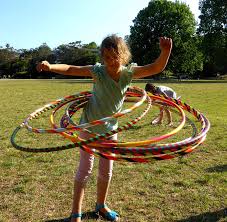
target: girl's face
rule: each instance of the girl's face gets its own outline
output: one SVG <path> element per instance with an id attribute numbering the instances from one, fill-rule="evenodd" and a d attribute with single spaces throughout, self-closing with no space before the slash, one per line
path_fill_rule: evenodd
<path id="1" fill-rule="evenodd" d="M 113 71 L 118 70 L 119 70 L 119 69 L 121 65 L 121 61 L 120 57 L 115 51 L 107 49 L 104 49 L 103 54 L 103 59 L 105 66 L 109 69 Z"/>

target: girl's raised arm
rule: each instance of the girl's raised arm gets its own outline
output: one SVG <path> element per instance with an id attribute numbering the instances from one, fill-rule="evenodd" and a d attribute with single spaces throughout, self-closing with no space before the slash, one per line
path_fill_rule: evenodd
<path id="1" fill-rule="evenodd" d="M 141 78 L 154 75 L 159 73 L 163 71 L 165 68 L 168 62 L 169 57 L 171 53 L 172 45 L 172 40 L 171 38 L 161 37 L 160 40 L 160 47 L 161 51 L 160 56 L 154 61 L 156 62 L 143 66 L 138 66 L 134 67 L 134 74 L 133 78 Z"/>

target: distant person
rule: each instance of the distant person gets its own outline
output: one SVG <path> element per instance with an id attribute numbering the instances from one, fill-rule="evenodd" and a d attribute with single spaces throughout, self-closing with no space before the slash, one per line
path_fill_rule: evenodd
<path id="1" fill-rule="evenodd" d="M 147 92 L 151 92 L 153 94 L 159 94 L 175 99 L 179 99 L 180 97 L 177 98 L 177 94 L 176 93 L 172 88 L 165 86 L 155 86 L 154 84 L 148 83 L 147 83 L 145 87 L 145 89 Z M 160 112 L 158 116 L 150 123 L 153 124 L 162 124 L 163 120 L 164 112 L 166 113 L 168 121 L 168 125 L 171 126 L 173 125 L 172 119 L 172 115 L 170 110 L 169 110 L 168 106 L 163 104 L 163 105 L 158 108 L 160 108 Z"/>
<path id="2" fill-rule="evenodd" d="M 172 39 L 164 37 L 160 37 L 160 46 L 161 52 L 159 57 L 152 63 L 145 66 L 136 66 L 132 64 L 127 66 L 131 55 L 126 43 L 122 38 L 115 35 L 111 35 L 106 37 L 102 42 L 100 48 L 103 64 L 90 65 L 86 66 L 77 66 L 62 64 L 49 64 L 46 60 L 37 65 L 37 71 L 49 71 L 65 75 L 92 77 L 94 78 L 93 92 L 84 109 L 80 120 L 80 124 L 89 122 L 109 116 L 119 112 L 122 108 L 124 99 L 127 89 L 133 78 L 142 78 L 160 73 L 165 67 L 168 61 L 172 47 Z M 71 222 L 80 222 L 82 215 L 81 209 L 86 185 L 88 179 L 92 171 L 95 156 L 80 149 L 80 163 L 75 177 L 72 209 L 70 219 L 71 217 Z M 110 209 L 106 204 L 107 194 L 112 175 L 113 164 L 113 160 L 111 160 L 100 157 L 99 160 L 99 168 L 97 180 L 97 197 L 95 211 L 104 218 L 110 221 L 117 221 L 119 217 L 118 213 Z M 111 119 L 104 124 L 95 126 L 89 128 L 92 132 L 100 134 L 108 132 L 111 130 L 117 129 L 117 119 Z M 81 132 L 79 137 L 82 138 L 87 139 L 91 136 L 85 132 Z M 117 134 L 107 139 L 112 139 L 117 140 Z"/>

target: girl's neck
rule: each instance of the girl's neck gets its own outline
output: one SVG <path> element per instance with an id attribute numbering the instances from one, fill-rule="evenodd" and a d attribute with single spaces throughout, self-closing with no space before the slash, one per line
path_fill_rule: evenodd
<path id="1" fill-rule="evenodd" d="M 113 69 L 112 69 L 106 66 L 106 68 L 107 72 L 112 79 L 116 81 L 119 81 L 121 70 L 121 66 L 117 67 L 119 68 Z"/>

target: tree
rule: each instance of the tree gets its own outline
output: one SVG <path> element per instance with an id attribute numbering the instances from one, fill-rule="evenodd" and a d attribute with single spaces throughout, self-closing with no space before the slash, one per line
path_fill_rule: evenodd
<path id="1" fill-rule="evenodd" d="M 48 78 L 56 76 L 57 74 L 50 72 L 47 73 L 43 72 L 37 73 L 36 66 L 38 62 L 45 60 L 49 61 L 51 63 L 62 63 L 76 65 L 83 65 L 94 64 L 98 61 L 100 61 L 98 50 L 98 48 L 95 42 L 92 42 L 88 44 L 82 44 L 81 41 L 76 41 L 68 44 L 59 46 L 53 50 L 45 43 L 34 49 L 22 49 L 16 50 L 7 44 L 4 48 L 0 46 L 0 78 L 6 75 L 10 75 L 14 78 Z"/>
<path id="2" fill-rule="evenodd" d="M 13 78 L 40 78 L 40 77 L 44 78 L 48 78 L 53 75 L 50 73 L 38 73 L 36 69 L 36 67 L 37 63 L 43 60 L 47 60 L 51 63 L 55 63 L 55 58 L 53 53 L 50 47 L 45 43 L 34 49 L 33 48 L 28 50 L 27 49 L 23 49 L 17 50 L 19 57 L 11 64 L 12 70 Z"/>
<path id="3" fill-rule="evenodd" d="M 29 73 L 31 78 L 38 78 L 36 77 L 48 78 L 54 76 L 54 74 L 52 73 L 38 73 L 36 69 L 36 66 L 38 62 L 45 60 L 49 61 L 51 63 L 55 63 L 56 58 L 53 52 L 49 46 L 45 43 L 44 43 L 37 48 L 33 49 L 30 50 L 32 58 L 30 60 L 28 70 Z"/>
<path id="4" fill-rule="evenodd" d="M 199 4 L 199 8 L 201 12 L 200 18 L 200 22 L 198 30 L 198 34 L 199 34 L 202 40 L 201 45 L 201 49 L 204 55 L 205 62 L 204 69 L 205 74 L 208 76 L 217 75 L 215 74 L 219 73 L 223 74 L 227 72 L 227 62 L 226 58 L 227 50 L 227 2 L 222 0 L 200 0 Z"/>
<path id="5" fill-rule="evenodd" d="M 196 24 L 194 16 L 187 5 L 178 1 L 172 2 L 165 0 L 151 0 L 148 6 L 139 12 L 137 16 L 133 21 L 134 25 L 130 27 L 130 35 L 127 39 L 131 48 L 133 59 L 137 63 L 142 65 L 150 63 L 158 56 L 160 52 L 158 44 L 158 38 L 161 36 L 167 36 L 173 38 L 173 48 L 171 58 L 167 68 L 173 72 L 178 73 L 182 73 L 191 75 L 198 70 L 201 70 L 202 66 L 202 57 L 197 45 L 198 42 L 195 36 Z"/>
<path id="6" fill-rule="evenodd" d="M 56 61 L 57 63 L 75 65 L 88 65 L 95 64 L 98 60 L 99 62 L 98 48 L 95 42 L 92 42 L 88 44 L 81 44 L 81 41 L 75 41 L 77 42 L 72 42 L 68 44 L 63 44 L 57 47 L 54 51 L 55 57 L 56 55 Z"/>
<path id="7" fill-rule="evenodd" d="M 17 60 L 17 59 L 19 56 L 18 52 L 12 47 L 11 48 L 9 44 L 6 44 L 5 48 L 1 47 L 0 48 L 0 78 L 5 75 L 10 75 L 12 74 L 12 70 L 11 63 L 12 63 Z"/>

